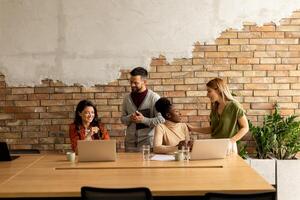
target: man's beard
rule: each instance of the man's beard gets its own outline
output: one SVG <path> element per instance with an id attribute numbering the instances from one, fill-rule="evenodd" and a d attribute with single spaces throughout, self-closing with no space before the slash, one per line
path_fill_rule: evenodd
<path id="1" fill-rule="evenodd" d="M 139 93 L 142 88 L 143 87 L 137 88 L 139 87 L 132 87 L 131 89 L 132 93 Z"/>

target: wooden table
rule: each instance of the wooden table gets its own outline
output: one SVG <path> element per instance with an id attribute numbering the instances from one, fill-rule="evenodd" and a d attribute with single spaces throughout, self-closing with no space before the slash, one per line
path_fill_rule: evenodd
<path id="1" fill-rule="evenodd" d="M 6 174 L 0 181 L 0 197 L 79 197 L 81 186 L 110 187 L 114 188 L 123 187 L 137 187 L 144 186 L 150 188 L 154 196 L 168 196 L 203 195 L 208 192 L 249 193 L 274 191 L 274 188 L 270 185 L 243 161 L 240 157 L 233 155 L 225 159 L 182 162 L 183 161 L 142 161 L 141 154 L 129 153 L 119 153 L 116 162 L 103 162 L 71 163 L 66 160 L 65 155 L 25 155 L 11 162 L 0 162 L 0 174 Z"/>

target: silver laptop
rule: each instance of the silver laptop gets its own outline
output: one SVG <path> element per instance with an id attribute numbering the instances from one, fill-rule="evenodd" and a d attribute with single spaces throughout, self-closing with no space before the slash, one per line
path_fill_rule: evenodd
<path id="1" fill-rule="evenodd" d="M 230 142 L 230 139 L 203 139 L 199 140 L 196 140 L 194 141 L 192 151 L 190 155 L 190 159 L 192 160 L 211 159 L 221 159 L 226 157 Z"/>
<path id="2" fill-rule="evenodd" d="M 89 141 L 83 140 L 78 140 L 78 160 L 79 162 L 84 161 L 88 162 L 89 161 L 115 161 L 116 159 L 116 140 L 93 140 Z"/>

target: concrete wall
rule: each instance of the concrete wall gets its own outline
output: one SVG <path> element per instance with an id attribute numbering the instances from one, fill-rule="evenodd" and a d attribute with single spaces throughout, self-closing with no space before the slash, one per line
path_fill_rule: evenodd
<path id="1" fill-rule="evenodd" d="M 17 86 L 24 85 L 28 86 L 39 85 L 43 79 L 59 80 L 69 85 L 77 83 L 87 86 L 98 84 L 105 84 L 120 77 L 119 70 L 140 66 L 148 67 L 152 57 L 156 57 L 160 54 L 165 55 L 169 61 L 175 57 L 191 57 L 192 46 L 196 41 L 212 43 L 220 33 L 228 28 L 242 28 L 242 22 L 251 21 L 260 24 L 271 21 L 275 22 L 284 17 L 290 15 L 292 11 L 300 7 L 300 1 L 272 0 L 228 0 L 224 1 L 218 0 L 151 0 L 64 0 L 0 0 L 0 73 L 4 74 L 6 82 L 9 86 Z"/>

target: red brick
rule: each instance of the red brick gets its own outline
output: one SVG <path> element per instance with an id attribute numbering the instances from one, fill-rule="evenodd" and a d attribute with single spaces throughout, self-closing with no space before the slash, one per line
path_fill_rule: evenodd
<path id="1" fill-rule="evenodd" d="M 276 39 L 276 44 L 298 44 L 299 43 L 299 39 L 298 38 L 296 39 L 288 39 L 284 38 L 286 39 Z"/>
<path id="2" fill-rule="evenodd" d="M 296 31 L 300 31 L 300 26 L 297 26 L 293 25 L 295 26 L 291 25 L 285 25 L 283 26 L 279 26 L 275 29 L 278 31 L 293 31 L 291 32 Z"/>
<path id="3" fill-rule="evenodd" d="M 30 101 L 15 101 L 15 105 L 18 106 L 39 106 L 40 104 L 41 103 L 37 100 L 34 101 L 34 100 Z"/>
<path id="4" fill-rule="evenodd" d="M 0 120 L 2 120 L 13 119 L 14 117 L 14 115 L 12 114 L 0 113 Z"/>
<path id="5" fill-rule="evenodd" d="M 249 44 L 249 39 L 230 39 L 230 44 L 233 45 L 245 45 Z"/>
<path id="6" fill-rule="evenodd" d="M 45 99 L 49 99 L 49 94 L 29 94 L 28 96 L 28 100 L 38 100 Z"/>
<path id="7" fill-rule="evenodd" d="M 274 70 L 274 64 L 261 64 L 257 65 L 253 65 L 253 70 L 260 71 L 258 70 L 267 71 Z"/>
<path id="8" fill-rule="evenodd" d="M 184 83 L 184 79 L 183 78 L 180 78 L 176 79 L 163 79 L 162 82 L 163 85 L 168 85 L 172 84 L 176 85 L 179 84 L 183 84 Z"/>
<path id="9" fill-rule="evenodd" d="M 171 73 L 167 72 L 163 72 L 159 73 L 150 73 L 150 77 L 151 79 L 158 78 L 171 78 Z"/>
<path id="10" fill-rule="evenodd" d="M 276 55 L 275 51 L 258 51 L 254 52 L 254 57 L 275 57 Z"/>
<path id="11" fill-rule="evenodd" d="M 281 97 L 275 96 L 277 97 L 273 96 L 275 97 L 269 97 L 269 101 L 272 102 L 291 102 L 292 97 Z"/>
<path id="12" fill-rule="evenodd" d="M 187 96 L 207 96 L 207 91 L 187 91 L 186 94 L 187 92 Z"/>
<path id="13" fill-rule="evenodd" d="M 204 68 L 208 71 L 223 71 L 230 70 L 230 65 L 228 64 L 224 64 L 226 65 L 205 65 Z M 195 72 L 198 73 L 202 73 L 200 72 Z"/>
<path id="14" fill-rule="evenodd" d="M 239 32 L 238 34 L 238 38 L 261 38 L 262 36 L 261 32 Z"/>
<path id="15" fill-rule="evenodd" d="M 260 63 L 263 64 L 281 64 L 281 58 L 260 58 Z"/>
<path id="16" fill-rule="evenodd" d="M 224 72 L 220 72 L 219 75 L 221 77 L 242 77 L 243 76 L 243 72 L 239 71 L 222 71 Z"/>
<path id="17" fill-rule="evenodd" d="M 194 52 L 196 51 L 192 52 L 192 57 L 195 58 L 204 58 L 204 52 Z"/>
<path id="18" fill-rule="evenodd" d="M 194 72 L 172 72 L 171 75 L 172 78 L 179 78 L 190 77 L 188 78 L 194 77 Z"/>
<path id="19" fill-rule="evenodd" d="M 228 57 L 228 52 L 206 52 L 205 55 L 205 57 L 210 58 L 218 58 L 223 57 L 224 58 Z"/>
<path id="20" fill-rule="evenodd" d="M 220 37 L 218 38 L 237 38 L 237 32 L 222 32 Z"/>
<path id="21" fill-rule="evenodd" d="M 204 45 L 206 46 L 200 45 L 196 45 L 198 46 L 195 46 L 194 50 L 195 52 L 200 51 L 200 52 L 203 51 L 205 52 L 210 51 L 216 51 L 217 50 L 217 46 L 215 45 Z"/>
<path id="22" fill-rule="evenodd" d="M 274 39 L 250 39 L 250 44 L 257 44 L 255 45 L 263 44 L 270 45 L 271 44 L 275 44 L 276 40 Z"/>
<path id="23" fill-rule="evenodd" d="M 108 100 L 108 105 L 121 105 L 123 101 L 123 99 L 112 99 Z"/>
<path id="24" fill-rule="evenodd" d="M 275 77 L 275 83 L 297 83 L 298 81 L 298 77 Z M 296 88 L 298 89 L 300 89 L 300 88 Z M 295 89 L 295 88 L 291 88 L 294 89 Z"/>
<path id="25" fill-rule="evenodd" d="M 265 77 L 266 75 L 266 71 L 245 71 L 244 74 L 245 77 Z"/>
<path id="26" fill-rule="evenodd" d="M 229 52 L 228 58 L 229 57 L 238 57 L 236 58 L 241 57 L 253 57 L 253 52 Z"/>
<path id="27" fill-rule="evenodd" d="M 251 26 L 251 29 L 249 30 L 254 31 L 263 31 L 261 32 L 270 31 L 275 31 L 275 25 L 265 25 L 260 27 L 256 26 Z"/>
<path id="28" fill-rule="evenodd" d="M 289 65 L 287 64 L 283 64 L 281 65 L 276 65 L 275 70 L 296 70 L 297 68 L 298 67 L 294 64 Z"/>
<path id="29" fill-rule="evenodd" d="M 248 65 L 242 64 L 244 65 L 231 65 L 231 70 L 236 70 L 247 71 L 250 70 L 248 71 L 252 70 L 252 65 Z"/>
<path id="30" fill-rule="evenodd" d="M 229 39 L 227 39 L 217 38 L 215 41 L 216 44 L 219 45 L 228 45 L 229 43 Z"/>
<path id="31" fill-rule="evenodd" d="M 258 103 L 254 102 L 256 103 L 251 103 L 251 109 L 258 110 L 272 110 L 274 108 L 273 103 Z"/>
<path id="32" fill-rule="evenodd" d="M 7 95 L 5 96 L 6 100 L 27 100 L 27 95 L 23 94 L 25 95 Z"/>
<path id="33" fill-rule="evenodd" d="M 176 85 L 175 88 L 176 91 L 181 90 L 186 91 L 193 90 L 197 90 L 197 85 Z"/>
<path id="34" fill-rule="evenodd" d="M 166 91 L 165 93 L 164 91 L 164 96 L 169 97 L 185 97 L 186 95 L 185 96 L 185 91 Z"/>
<path id="35" fill-rule="evenodd" d="M 258 64 L 259 63 L 259 59 L 257 58 L 237 58 L 237 64 Z"/>
<path id="36" fill-rule="evenodd" d="M 154 86 L 154 91 L 174 91 L 174 86 L 172 85 L 162 85 L 158 86 Z"/>
<path id="37" fill-rule="evenodd" d="M 282 77 L 280 76 L 288 76 L 289 75 L 288 71 L 269 71 L 267 72 L 268 76 L 274 76 L 274 77 L 278 76 Z"/>
<path id="38" fill-rule="evenodd" d="M 56 87 L 54 91 L 56 92 L 54 93 L 80 93 L 81 91 L 80 87 Z"/>
<path id="39" fill-rule="evenodd" d="M 208 59 L 196 58 L 198 59 L 193 59 L 193 65 L 200 65 L 203 64 L 201 65 L 206 64 L 213 64 L 214 63 L 214 59 Z"/>
<path id="40" fill-rule="evenodd" d="M 37 113 L 16 113 L 15 115 L 15 119 L 37 119 L 39 118 L 39 114 Z"/>
<path id="41" fill-rule="evenodd" d="M 94 93 L 74 93 L 73 95 L 73 99 L 80 99 L 78 100 L 85 99 L 94 99 Z"/>
<path id="42" fill-rule="evenodd" d="M 181 71 L 181 66 L 172 65 L 169 65 L 165 66 L 158 66 L 157 68 L 157 72 L 177 72 Z"/>
<path id="43" fill-rule="evenodd" d="M 12 94 L 30 94 L 34 93 L 34 88 L 12 88 Z"/>
<path id="44" fill-rule="evenodd" d="M 81 92 L 86 93 L 91 93 L 94 92 L 92 93 L 99 92 L 103 92 L 104 90 L 102 86 L 95 86 L 93 87 L 81 87 Z"/>
<path id="45" fill-rule="evenodd" d="M 50 106 L 54 105 L 55 106 L 62 105 L 66 105 L 66 101 L 64 100 L 41 100 L 41 105 L 44 106 Z"/>
<path id="46" fill-rule="evenodd" d="M 272 77 L 252 77 L 251 80 L 252 78 L 252 83 L 270 83 L 270 84 L 274 83 L 274 78 Z"/>
<path id="47" fill-rule="evenodd" d="M 284 38 L 284 32 L 262 32 L 262 38 Z"/>
<path id="48" fill-rule="evenodd" d="M 218 51 L 240 51 L 240 46 L 238 45 L 219 45 L 218 47 Z"/>
<path id="49" fill-rule="evenodd" d="M 217 77 L 218 75 L 218 73 L 216 72 L 195 72 L 195 77 Z M 190 78 L 189 80 L 191 80 Z"/>
<path id="50" fill-rule="evenodd" d="M 125 88 L 123 87 L 108 86 L 104 86 L 104 92 L 125 92 Z"/>
<path id="51" fill-rule="evenodd" d="M 34 89 L 34 93 L 48 93 L 46 94 L 50 93 L 54 93 L 54 88 L 48 87 L 35 87 Z"/>
<path id="52" fill-rule="evenodd" d="M 172 62 L 171 61 L 171 65 L 192 65 L 192 59 L 183 58 L 179 59 L 178 58 L 174 58 Z"/>
<path id="53" fill-rule="evenodd" d="M 236 64 L 237 63 L 235 58 L 217 58 L 214 60 L 215 64 Z"/>

